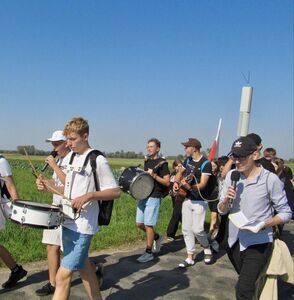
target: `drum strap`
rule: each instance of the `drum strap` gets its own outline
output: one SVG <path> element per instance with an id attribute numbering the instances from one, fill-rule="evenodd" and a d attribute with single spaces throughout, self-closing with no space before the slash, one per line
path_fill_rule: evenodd
<path id="1" fill-rule="evenodd" d="M 109 225 L 112 213 L 113 205 L 114 200 L 109 200 L 107 201 L 98 201 L 99 207 L 98 224 L 101 225 Z M 96 158 L 101 155 L 104 156 L 104 155 L 101 151 L 97 150 L 91 150 L 87 155 L 82 168 L 85 169 L 89 162 L 90 161 L 91 168 L 93 175 L 95 187 L 96 191 L 100 191 L 100 187 L 99 180 L 96 170 L 97 169 Z M 76 154 L 77 153 L 72 153 L 69 163 L 70 164 L 72 164 L 74 158 Z"/>

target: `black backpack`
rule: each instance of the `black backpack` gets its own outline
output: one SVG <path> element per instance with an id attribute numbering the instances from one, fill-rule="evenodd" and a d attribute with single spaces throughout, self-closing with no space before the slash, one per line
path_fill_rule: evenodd
<path id="1" fill-rule="evenodd" d="M 5 181 L 3 185 L 4 186 L 0 186 L 1 194 L 1 198 L 5 196 L 6 196 L 7 199 L 11 199 L 11 196 L 9 192 L 5 183 Z M 0 154 L 0 159 L 5 157 L 1 155 Z"/>
<path id="2" fill-rule="evenodd" d="M 99 207 L 98 223 L 101 227 L 101 225 L 109 225 L 111 218 L 113 208 L 114 200 L 110 200 L 104 201 L 100 200 L 98 201 Z M 99 178 L 98 178 L 96 170 L 97 166 L 96 162 L 96 158 L 100 155 L 104 156 L 104 155 L 101 151 L 97 150 L 91 150 L 87 155 L 85 161 L 83 165 L 83 169 L 85 169 L 88 164 L 89 160 L 94 178 L 95 187 L 96 191 L 100 191 Z M 74 158 L 76 154 L 77 153 L 72 153 L 69 163 L 70 164 L 72 164 Z"/>

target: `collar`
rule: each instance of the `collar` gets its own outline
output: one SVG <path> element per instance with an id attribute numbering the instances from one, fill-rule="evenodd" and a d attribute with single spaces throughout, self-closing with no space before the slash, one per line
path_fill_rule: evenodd
<path id="1" fill-rule="evenodd" d="M 243 173 L 241 173 L 241 178 L 244 182 L 244 185 L 247 186 L 255 184 L 257 184 L 264 175 L 265 173 L 265 169 L 261 166 L 260 165 L 261 170 L 260 173 L 249 182 L 246 182 L 246 179 Z"/>

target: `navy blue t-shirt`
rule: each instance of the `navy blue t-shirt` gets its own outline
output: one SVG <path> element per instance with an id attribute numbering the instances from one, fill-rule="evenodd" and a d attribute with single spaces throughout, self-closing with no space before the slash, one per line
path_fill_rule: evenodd
<path id="1" fill-rule="evenodd" d="M 213 181 L 212 174 L 212 169 L 211 162 L 204 157 L 202 156 L 199 161 L 196 161 L 190 157 L 185 160 L 183 164 L 186 170 L 184 172 L 184 177 L 186 177 L 192 174 L 194 175 L 196 179 L 192 178 L 188 181 L 190 185 L 195 185 L 197 179 L 197 183 L 199 183 L 201 178 L 201 174 L 205 174 L 209 175 L 209 179 L 206 186 L 201 190 L 200 189 L 201 195 L 199 194 L 198 190 L 194 189 L 192 190 L 194 191 L 188 191 L 187 198 L 193 200 L 201 200 L 210 199 L 210 197 L 212 193 L 215 188 L 215 181 Z M 201 196 L 202 194 L 203 198 Z"/>

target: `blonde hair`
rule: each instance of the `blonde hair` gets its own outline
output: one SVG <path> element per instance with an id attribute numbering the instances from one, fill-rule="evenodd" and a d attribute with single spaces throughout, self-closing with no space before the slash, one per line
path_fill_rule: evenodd
<path id="1" fill-rule="evenodd" d="M 75 117 L 66 123 L 63 133 L 66 136 L 73 132 L 78 134 L 81 135 L 85 134 L 85 133 L 89 134 L 89 126 L 88 121 L 81 117 Z"/>

